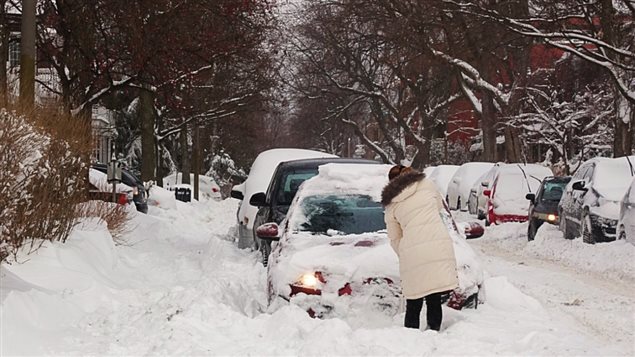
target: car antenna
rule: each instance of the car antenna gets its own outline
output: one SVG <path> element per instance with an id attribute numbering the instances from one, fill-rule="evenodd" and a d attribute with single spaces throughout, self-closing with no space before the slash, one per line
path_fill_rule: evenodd
<path id="1" fill-rule="evenodd" d="M 528 178 L 524 170 L 521 166 L 522 165 L 518 164 L 517 165 L 523 174 L 524 177 L 528 187 L 528 191 L 531 193 L 532 191 L 528 181 Z"/>
<path id="2" fill-rule="evenodd" d="M 630 160 L 629 156 L 625 156 L 626 159 L 629 164 L 631 172 L 631 176 L 635 176 L 635 173 L 632 162 Z"/>

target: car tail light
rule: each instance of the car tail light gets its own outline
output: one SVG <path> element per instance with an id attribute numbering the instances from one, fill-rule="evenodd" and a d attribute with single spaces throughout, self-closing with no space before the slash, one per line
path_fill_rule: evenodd
<path id="1" fill-rule="evenodd" d="M 320 286 L 326 282 L 322 273 L 318 271 L 318 272 L 309 273 L 303 274 L 295 283 L 291 284 L 290 283 L 291 291 L 290 297 L 300 293 L 304 293 L 310 295 L 321 295 L 321 291 Z"/>
<path id="2" fill-rule="evenodd" d="M 349 283 L 346 283 L 344 287 L 343 287 L 338 290 L 338 294 L 339 296 L 346 295 L 351 295 L 352 293 L 352 291 L 351 287 Z"/>
<path id="3" fill-rule="evenodd" d="M 118 194 L 118 196 L 117 203 L 123 205 L 127 204 L 128 202 L 127 196 L 124 194 Z"/>
<path id="4" fill-rule="evenodd" d="M 217 187 L 212 187 L 212 192 L 216 193 L 220 191 L 219 190 Z"/>

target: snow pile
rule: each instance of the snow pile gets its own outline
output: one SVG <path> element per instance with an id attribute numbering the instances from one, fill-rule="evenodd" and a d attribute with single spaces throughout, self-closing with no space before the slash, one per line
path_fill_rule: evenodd
<path id="1" fill-rule="evenodd" d="M 607 243 L 591 244 L 583 243 L 580 237 L 573 240 L 566 240 L 556 225 L 544 224 L 539 228 L 534 241 L 528 243 L 527 236 L 527 223 L 507 223 L 488 227 L 485 235 L 481 240 L 491 243 L 495 243 L 499 248 L 524 256 L 531 256 L 550 260 L 577 270 L 584 271 L 616 279 L 626 279 L 635 282 L 635 246 L 622 240 Z"/>
<path id="2" fill-rule="evenodd" d="M 148 197 L 147 201 L 149 206 L 153 206 L 158 207 L 164 209 L 176 209 L 176 203 L 175 192 L 167 190 L 159 186 L 154 185 L 150 188 Z"/>
<path id="3" fill-rule="evenodd" d="M 215 181 L 212 177 L 201 175 L 199 175 L 199 199 L 211 199 L 218 200 L 222 199 L 219 185 Z M 194 174 L 190 172 L 190 180 L 191 184 L 182 184 L 182 173 L 177 172 L 163 178 L 163 183 L 166 189 L 170 190 L 176 188 L 190 188 L 192 195 L 192 200 L 194 197 L 194 190 L 193 186 L 194 182 Z"/>

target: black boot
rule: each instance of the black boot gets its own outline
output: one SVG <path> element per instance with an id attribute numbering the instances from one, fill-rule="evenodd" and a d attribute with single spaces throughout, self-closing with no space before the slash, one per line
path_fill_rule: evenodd
<path id="1" fill-rule="evenodd" d="M 429 295 L 425 297 L 427 312 L 426 310 L 427 322 L 428 328 L 434 330 L 439 331 L 441 326 L 442 318 L 441 293 L 435 293 Z"/>

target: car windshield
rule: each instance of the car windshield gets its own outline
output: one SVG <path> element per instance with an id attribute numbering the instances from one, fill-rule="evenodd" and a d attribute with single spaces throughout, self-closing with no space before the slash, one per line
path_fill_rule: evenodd
<path id="1" fill-rule="evenodd" d="M 382 205 L 374 200 L 368 195 L 318 195 L 305 198 L 300 204 L 301 211 L 305 218 L 298 225 L 297 230 L 321 234 L 359 234 L 369 232 L 374 232 L 386 229 L 383 216 L 384 212 Z"/>
<path id="2" fill-rule="evenodd" d="M 543 186 L 543 192 L 542 190 L 541 200 L 546 201 L 560 201 L 565 187 L 567 183 L 566 181 L 546 181 Z"/>

